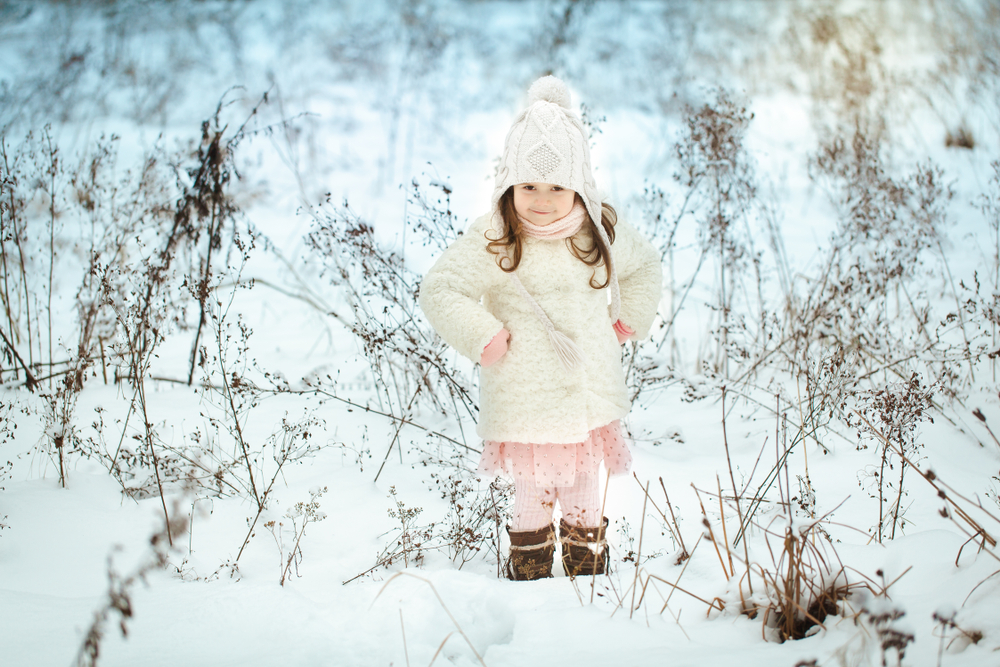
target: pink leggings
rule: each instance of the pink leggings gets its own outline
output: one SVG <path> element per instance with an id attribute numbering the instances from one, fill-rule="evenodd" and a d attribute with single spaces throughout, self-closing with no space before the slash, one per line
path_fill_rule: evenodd
<path id="1" fill-rule="evenodd" d="M 535 485 L 533 476 L 528 477 L 520 476 L 515 477 L 515 495 L 511 531 L 532 531 L 546 526 L 551 523 L 557 499 L 563 513 L 563 518 L 569 525 L 584 527 L 598 526 L 601 518 L 601 507 L 599 491 L 599 478 L 597 474 L 576 472 L 575 483 L 572 487 L 540 487 Z"/>

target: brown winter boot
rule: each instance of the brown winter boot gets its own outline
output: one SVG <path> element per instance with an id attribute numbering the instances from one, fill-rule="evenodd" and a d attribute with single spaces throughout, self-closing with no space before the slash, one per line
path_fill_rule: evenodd
<path id="1" fill-rule="evenodd" d="M 605 537 L 609 519 L 605 517 L 599 527 L 578 527 L 569 525 L 565 520 L 560 520 L 560 540 L 562 544 L 562 561 L 566 574 L 571 577 L 604 574 L 608 569 L 609 551 Z"/>
<path id="2" fill-rule="evenodd" d="M 507 578 L 516 581 L 527 581 L 550 577 L 554 558 L 555 544 L 555 531 L 554 526 L 550 525 L 533 531 L 513 531 L 508 527 L 508 533 L 511 541 L 510 550 L 510 555 L 507 565 Z"/>

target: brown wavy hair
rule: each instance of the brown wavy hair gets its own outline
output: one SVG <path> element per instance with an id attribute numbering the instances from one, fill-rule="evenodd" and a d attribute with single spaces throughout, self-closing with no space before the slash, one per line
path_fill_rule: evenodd
<path id="1" fill-rule="evenodd" d="M 498 205 L 503 227 L 500 239 L 488 241 L 487 250 L 497 256 L 497 264 L 503 271 L 510 273 L 518 269 L 523 253 L 521 224 L 514 206 L 514 197 L 513 188 L 508 188 L 500 198 Z M 589 248 L 581 248 L 574 237 L 569 237 L 567 241 L 573 255 L 587 265 L 595 268 L 590 280 L 590 286 L 595 289 L 607 288 L 611 276 L 606 272 L 606 279 L 601 285 L 596 282 L 596 267 L 608 264 L 607 249 L 598 240 L 600 235 L 592 218 L 589 214 L 585 222 L 591 233 L 591 243 Z M 606 203 L 602 203 L 601 222 L 610 242 L 614 244 L 617 214 L 614 208 Z M 582 201 L 578 193 L 575 200 Z"/>

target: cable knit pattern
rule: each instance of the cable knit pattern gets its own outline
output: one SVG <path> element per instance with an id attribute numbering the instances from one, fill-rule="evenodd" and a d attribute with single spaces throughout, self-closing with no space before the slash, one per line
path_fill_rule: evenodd
<path id="1" fill-rule="evenodd" d="M 596 290 L 588 286 L 593 270 L 571 254 L 566 240 L 524 239 L 522 260 L 517 273 L 522 283 L 560 331 L 570 335 L 589 360 L 586 366 L 567 373 L 556 355 L 543 324 L 486 247 L 491 216 L 481 217 L 444 252 L 422 281 L 419 303 L 428 319 L 444 340 L 466 357 L 479 362 L 484 349 L 503 328 L 510 332 L 509 350 L 497 362 L 480 372 L 480 416 L 477 432 L 486 441 L 532 443 L 578 443 L 587 439 L 591 431 L 622 418 L 630 408 L 619 346 L 608 309 L 607 290 Z M 613 247 L 621 288 L 621 320 L 641 338 L 648 336 L 660 298 L 662 274 L 659 254 L 630 224 L 619 220 Z M 578 231 L 578 245 L 590 243 L 588 228 Z M 602 268 L 597 268 L 597 279 L 603 281 Z"/>

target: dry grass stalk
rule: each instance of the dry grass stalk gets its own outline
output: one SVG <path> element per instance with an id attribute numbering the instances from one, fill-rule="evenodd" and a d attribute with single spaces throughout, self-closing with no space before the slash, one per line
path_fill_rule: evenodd
<path id="1" fill-rule="evenodd" d="M 398 572 L 388 579 L 379 591 L 372 603 L 373 605 L 390 584 L 401 576 L 408 576 L 428 584 L 442 608 L 448 616 L 457 631 L 465 641 L 476 657 L 480 664 L 486 667 L 485 663 L 473 644 L 444 602 L 440 595 L 432 583 L 427 579 L 408 572 Z M 449 633 L 440 644 L 437 651 L 432 659 L 431 665 L 440 653 L 447 641 L 454 633 Z"/>
<path id="2" fill-rule="evenodd" d="M 725 405 L 726 389 L 723 385 L 722 392 L 722 425 L 723 439 L 726 455 L 727 465 L 732 486 L 740 527 L 741 533 L 744 525 L 744 519 L 740 499 L 741 495 L 736 486 L 729 446 L 726 425 L 726 409 Z M 744 539 L 743 543 L 744 555 L 744 560 L 747 564 L 746 578 L 751 596 L 753 595 L 753 589 L 749 566 L 749 557 L 748 548 Z M 721 509 L 722 494 L 720 484 L 719 492 Z M 730 565 L 732 569 L 732 562 L 730 557 Z M 728 539 L 727 541 L 727 551 L 728 549 Z"/>
<path id="3" fill-rule="evenodd" d="M 728 538 L 726 524 L 721 486 L 721 482 L 717 474 L 717 491 L 720 513 L 720 519 L 723 535 L 723 542 L 726 548 L 729 567 L 730 577 L 735 576 L 735 568 Z"/>
<path id="4" fill-rule="evenodd" d="M 853 590 L 863 587 L 878 595 L 869 581 L 851 582 L 846 578 L 847 568 L 841 564 L 834 568 L 819 546 L 825 538 L 816 535 L 823 519 L 818 519 L 799 531 L 789 524 L 781 535 L 763 528 L 766 538 L 779 538 L 782 546 L 776 556 L 769 539 L 766 543 L 772 559 L 772 568 L 766 568 L 758 563 L 754 564 L 765 585 L 765 593 L 770 603 L 764 608 L 763 626 L 767 627 L 772 623 L 778 634 L 779 641 L 804 638 L 814 626 L 822 626 L 826 616 L 840 613 L 841 602 L 849 598 Z M 840 563 L 834 550 L 833 557 Z"/>
<path id="5" fill-rule="evenodd" d="M 973 412 L 974 416 L 981 421 L 999 448 L 1000 448 L 1000 441 L 989 426 L 986 417 L 978 407 Z"/>
<path id="6" fill-rule="evenodd" d="M 403 641 L 404 655 L 406 662 L 407 667 L 410 665 L 407 644 L 406 639 L 405 626 L 403 618 L 402 609 L 399 609 L 400 622 L 401 628 L 402 639 Z"/>
<path id="7" fill-rule="evenodd" d="M 641 559 L 646 513 L 646 503 L 649 497 L 648 490 L 649 486 L 648 481 L 644 490 L 644 500 L 640 530 L 639 544 L 635 564 L 635 574 L 632 586 L 632 599 L 630 607 L 630 619 L 635 609 L 635 597 L 639 575 L 639 571 Z"/>
<path id="8" fill-rule="evenodd" d="M 681 550 L 676 559 L 675 564 L 680 564 L 690 557 L 686 549 L 681 532 L 677 523 L 662 476 L 658 479 L 665 496 L 666 506 L 670 513 L 670 519 L 667 519 L 666 515 L 659 507 L 654 499 L 652 499 L 648 492 L 648 484 L 644 487 L 634 472 L 633 477 L 638 485 L 643 488 L 645 496 L 644 505 L 648 501 L 660 517 L 663 524 L 671 534 L 676 544 L 680 544 Z"/>
<path id="9" fill-rule="evenodd" d="M 609 469 L 607 472 L 600 516 L 604 518 L 606 505 L 608 489 L 608 484 L 610 480 L 611 472 Z M 593 604 L 596 586 L 597 574 L 591 576 L 591 590 L 590 603 Z M 602 554 L 595 554 L 595 557 L 602 557 Z M 606 533 L 604 537 L 606 540 Z"/>
<path id="10" fill-rule="evenodd" d="M 128 637 L 128 623 L 133 620 L 134 612 L 131 596 L 136 585 L 140 582 L 146 583 L 147 575 L 168 565 L 170 549 L 168 534 L 181 534 L 187 527 L 187 519 L 175 506 L 173 527 L 164 525 L 161 531 L 153 534 L 149 540 L 149 551 L 143 561 L 128 576 L 123 576 L 115 569 L 112 559 L 109 555 L 107 570 L 108 580 L 107 601 L 95 611 L 93 621 L 87 630 L 75 660 L 76 667 L 97 667 L 99 661 L 101 644 L 105 636 L 105 626 L 110 616 L 115 613 L 118 617 L 118 625 L 123 637 Z"/>
<path id="11" fill-rule="evenodd" d="M 933 471 L 924 472 L 908 458 L 906 454 L 877 429 L 863 416 L 857 414 L 878 438 L 882 440 L 886 447 L 893 450 L 902 461 L 916 472 L 937 491 L 937 495 L 947 504 L 941 511 L 942 516 L 951 520 L 970 540 L 980 539 L 980 551 L 985 551 L 996 560 L 1000 561 L 1000 555 L 996 554 L 997 539 L 969 514 L 972 506 L 981 511 L 1000 528 L 1000 519 L 978 503 L 974 503 L 940 480 Z M 956 502 L 955 497 L 967 504 L 964 508 Z"/>
<path id="12" fill-rule="evenodd" d="M 727 569 L 719 547 L 718 542 L 713 531 L 698 490 L 693 484 L 691 485 L 695 492 L 699 502 L 703 516 L 702 523 L 708 532 L 707 537 L 712 543 L 714 547 L 724 574 L 727 580 L 733 575 Z"/>
<path id="13" fill-rule="evenodd" d="M 672 526 L 671 531 L 680 543 L 682 552 L 678 557 L 676 564 L 682 562 L 690 557 L 684 544 L 682 534 L 676 521 L 672 506 L 669 500 L 669 496 L 665 488 L 662 476 L 658 479 L 665 495 L 665 502 L 671 516 L 671 521 L 668 525 L 668 528 Z"/>
<path id="14" fill-rule="evenodd" d="M 669 581 L 655 574 L 647 574 L 645 581 L 642 584 L 641 591 L 638 602 L 635 605 L 635 609 L 641 607 L 646 597 L 647 590 L 652 581 L 658 581 L 671 587 L 671 593 L 666 596 L 663 606 L 658 613 L 662 614 L 667 609 L 674 590 L 678 590 L 687 595 L 703 603 L 709 607 L 708 612 L 710 613 L 713 609 L 722 612 L 725 607 L 724 602 L 717 598 L 711 602 L 681 587 L 679 583 L 683 577 L 689 564 L 693 561 L 691 558 L 685 560 L 683 567 L 675 582 Z M 704 535 L 700 535 L 692 550 L 691 555 L 693 556 Z"/>
<path id="15" fill-rule="evenodd" d="M 675 590 L 678 590 L 703 603 L 709 607 L 709 613 L 713 610 L 724 611 L 725 605 L 721 599 L 716 598 L 712 601 L 708 601 L 701 597 L 685 589 L 674 583 L 653 574 L 649 574 L 647 578 L 646 583 L 648 584 L 650 580 L 655 580 L 670 586 Z M 661 612 L 666 610 L 668 602 L 665 602 Z M 645 593 L 646 585 L 643 585 L 643 596 Z M 641 606 L 642 597 L 640 597 L 640 604 Z"/>

